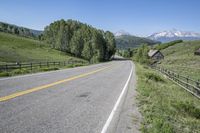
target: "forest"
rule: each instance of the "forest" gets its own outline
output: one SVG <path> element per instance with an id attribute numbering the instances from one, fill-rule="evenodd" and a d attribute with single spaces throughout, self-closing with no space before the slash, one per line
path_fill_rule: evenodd
<path id="1" fill-rule="evenodd" d="M 65 52 L 74 56 L 77 57 L 83 58 L 91 62 L 95 62 L 104 61 L 110 60 L 111 56 L 115 53 L 116 47 L 115 39 L 113 33 L 110 32 L 97 29 L 89 25 L 81 23 L 81 22 L 73 20 L 68 20 L 66 21 L 62 19 L 63 20 L 56 21 L 45 27 L 43 34 L 40 37 L 40 39 L 47 42 L 51 48 L 59 50 Z"/>
<path id="2" fill-rule="evenodd" d="M 0 22 L 0 32 L 8 33 L 24 37 L 38 39 L 39 36 L 42 32 L 43 31 L 39 31 L 26 28 L 10 24 L 2 22 Z"/>

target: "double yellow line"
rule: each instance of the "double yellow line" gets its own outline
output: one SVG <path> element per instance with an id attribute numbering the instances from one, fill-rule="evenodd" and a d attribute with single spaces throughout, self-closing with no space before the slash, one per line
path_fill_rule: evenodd
<path id="1" fill-rule="evenodd" d="M 65 79 L 58 81 L 48 84 L 33 88 L 28 89 L 23 91 L 17 92 L 6 96 L 0 97 L 0 102 L 6 101 L 14 98 L 28 94 L 34 92 L 41 90 L 46 89 L 53 86 L 66 82 L 67 82 L 80 78 L 85 77 L 92 74 L 102 71 L 111 67 L 112 66 L 107 66 L 109 67 L 106 67 L 99 69 L 86 73 L 78 75 Z"/>

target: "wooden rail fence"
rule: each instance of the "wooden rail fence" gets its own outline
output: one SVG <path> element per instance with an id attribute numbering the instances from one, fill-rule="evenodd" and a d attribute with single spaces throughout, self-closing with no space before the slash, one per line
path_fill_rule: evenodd
<path id="1" fill-rule="evenodd" d="M 85 64 L 85 62 L 83 61 L 78 61 L 75 60 L 71 61 L 64 61 L 60 62 L 62 61 L 52 62 L 36 62 L 24 63 L 20 63 L 10 64 L 0 65 L 0 71 L 8 71 L 16 69 L 20 69 L 24 68 L 32 70 L 36 68 L 49 67 L 64 66 L 78 64 L 78 63 L 81 64 Z"/>
<path id="2" fill-rule="evenodd" d="M 186 90 L 191 93 L 195 96 L 200 99 L 200 82 L 198 79 L 197 81 L 193 79 L 192 79 L 188 76 L 184 76 L 169 70 L 164 68 L 159 67 L 155 67 L 155 66 L 151 68 L 155 69 L 159 71 L 165 75 L 170 79 Z"/>

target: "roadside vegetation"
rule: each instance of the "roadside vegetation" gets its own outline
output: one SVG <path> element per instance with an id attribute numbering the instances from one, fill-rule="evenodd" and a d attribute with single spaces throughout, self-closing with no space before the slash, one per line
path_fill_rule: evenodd
<path id="1" fill-rule="evenodd" d="M 78 66 L 87 65 L 88 65 L 88 61 L 87 61 L 83 59 L 77 58 L 65 53 L 58 50 L 53 49 L 47 46 L 47 44 L 43 42 L 29 38 L 19 37 L 21 36 L 14 35 L 7 33 L 0 32 L 0 65 L 11 64 L 19 62 L 25 63 L 34 62 L 41 62 L 58 61 L 65 62 L 69 61 L 76 62 L 80 62 L 79 61 L 83 62 L 82 64 L 78 63 L 70 64 L 64 67 L 60 66 L 50 67 L 44 67 L 40 68 L 38 67 L 31 70 L 28 68 L 17 69 L 9 71 L 0 71 L 0 77 L 12 76 L 30 73 L 34 73 L 44 71 L 49 71 L 61 69 L 66 68 L 70 68 Z"/>
<path id="2" fill-rule="evenodd" d="M 139 102 L 138 103 L 143 119 L 141 131 L 144 133 L 200 133 L 200 108 L 199 99 L 198 99 L 183 89 L 162 76 L 157 72 L 146 66 L 137 63 L 136 68 L 138 78 L 137 83 L 137 90 L 139 94 L 137 98 Z"/>
<path id="3" fill-rule="evenodd" d="M 68 64 L 65 66 L 60 66 L 56 65 L 58 66 L 45 67 L 39 68 L 41 67 L 34 67 L 32 70 L 29 68 L 16 69 L 8 71 L 0 71 L 0 77 L 6 77 L 20 75 L 32 73 L 42 72 L 51 71 L 59 70 L 68 68 L 72 68 L 77 67 L 89 65 L 89 64 L 85 62 L 84 64 L 80 63 Z"/>
<path id="4" fill-rule="evenodd" d="M 149 59 L 148 54 L 149 49 L 152 48 L 147 45 L 143 45 L 137 48 L 133 54 L 132 58 L 136 63 L 136 68 L 138 80 L 137 81 L 137 89 L 138 93 L 139 93 L 137 97 L 138 101 L 138 105 L 140 109 L 143 119 L 141 130 L 144 133 L 200 133 L 200 108 L 199 99 L 194 96 L 193 95 L 163 76 L 163 75 L 148 66 L 153 62 Z M 165 59 L 161 61 L 158 65 L 169 69 L 177 72 L 184 75 L 188 75 L 196 79 L 200 78 L 199 75 L 200 57 L 194 55 L 194 51 L 200 47 L 200 41 L 190 41 L 186 42 L 178 41 L 173 42 L 164 44 L 164 46 L 158 46 L 153 47 L 161 50 L 161 52 L 165 55 Z"/>

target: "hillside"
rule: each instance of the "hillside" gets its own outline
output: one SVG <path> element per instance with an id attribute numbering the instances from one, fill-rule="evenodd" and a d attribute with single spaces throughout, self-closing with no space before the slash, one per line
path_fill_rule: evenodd
<path id="1" fill-rule="evenodd" d="M 194 55 L 194 51 L 199 48 L 200 48 L 200 41 L 184 41 L 186 42 L 179 43 L 175 45 L 169 47 L 161 51 L 164 54 L 165 58 L 160 65 L 164 67 L 184 75 L 192 76 L 191 77 L 196 79 L 200 79 L 199 72 L 200 74 L 200 56 Z"/>
<path id="2" fill-rule="evenodd" d="M 9 24 L 4 22 L 0 22 L 0 32 L 9 33 L 17 35 L 24 37 L 33 38 L 38 38 L 40 34 L 41 36 L 42 32 L 42 31 L 35 30 L 19 26 L 13 25 L 14 24 Z"/>
<path id="3" fill-rule="evenodd" d="M 123 35 L 121 36 L 117 36 L 116 39 L 116 46 L 118 49 L 122 49 L 133 48 L 140 46 L 142 44 L 144 44 L 153 45 L 158 43 L 160 43 L 146 38 L 138 37 L 130 35 Z"/>
<path id="4" fill-rule="evenodd" d="M 0 64 L 4 63 L 17 62 L 30 62 L 49 61 L 65 61 L 71 58 L 74 59 L 80 59 L 68 56 L 63 52 L 61 52 L 57 50 L 52 49 L 46 46 L 47 44 L 44 43 L 39 41 L 27 38 L 21 37 L 14 35 L 0 32 Z"/>

